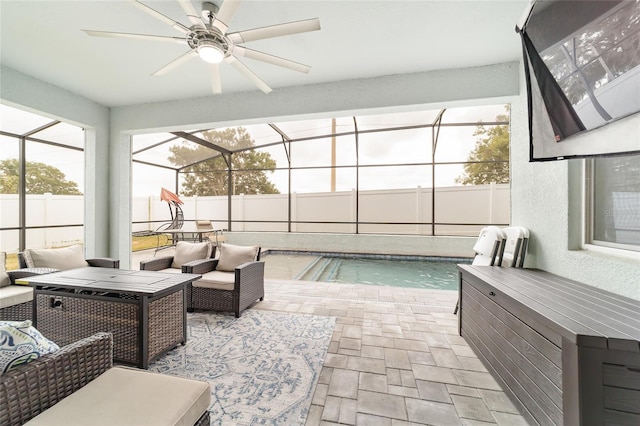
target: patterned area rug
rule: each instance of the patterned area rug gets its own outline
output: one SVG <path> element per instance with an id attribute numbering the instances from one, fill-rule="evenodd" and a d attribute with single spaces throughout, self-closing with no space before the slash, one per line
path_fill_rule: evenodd
<path id="1" fill-rule="evenodd" d="M 197 313 L 187 314 L 187 344 L 176 348 L 150 366 L 148 370 L 210 382 L 212 391 L 211 425 L 293 425 L 304 424 L 335 325 L 335 318 L 308 315 L 276 313 L 256 310 L 246 310 L 238 320 L 233 315 L 221 315 L 214 313 Z"/>

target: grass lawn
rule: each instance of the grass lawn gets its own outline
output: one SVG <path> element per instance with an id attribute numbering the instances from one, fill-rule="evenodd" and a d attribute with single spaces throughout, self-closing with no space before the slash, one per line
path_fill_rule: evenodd
<path id="1" fill-rule="evenodd" d="M 138 251 L 150 249 L 155 249 L 159 244 L 160 246 L 168 244 L 168 236 L 165 234 L 158 236 L 157 235 L 143 236 L 136 236 L 132 237 L 132 251 Z M 6 265 L 6 269 L 9 270 L 19 269 L 18 263 L 19 265 L 17 254 L 7 254 Z"/>
<path id="2" fill-rule="evenodd" d="M 150 249 L 154 249 L 159 246 L 168 245 L 168 234 L 163 234 L 159 236 L 158 235 L 142 236 L 136 236 L 132 237 L 132 250 L 133 252 Z"/>

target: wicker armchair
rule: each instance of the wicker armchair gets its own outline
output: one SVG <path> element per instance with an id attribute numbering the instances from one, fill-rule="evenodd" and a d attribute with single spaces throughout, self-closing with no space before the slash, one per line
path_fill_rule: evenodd
<path id="1" fill-rule="evenodd" d="M 216 246 L 208 242 L 200 243 L 193 243 L 181 241 L 176 243 L 176 251 L 174 256 L 167 256 L 140 261 L 140 270 L 144 270 L 157 271 L 171 273 L 181 273 L 184 265 L 188 265 L 192 262 L 215 257 L 216 251 Z"/>
<path id="2" fill-rule="evenodd" d="M 97 333 L 96 334 L 63 347 L 60 350 L 8 371 L 0 376 L 0 424 L 4 426 L 21 425 L 79 389 L 112 367 L 113 343 L 111 333 Z"/>
<path id="3" fill-rule="evenodd" d="M 183 266 L 182 272 L 187 273 L 201 274 L 202 278 L 187 285 L 187 311 L 192 313 L 195 309 L 210 310 L 224 312 L 233 312 L 236 318 L 240 318 L 241 312 L 258 300 L 264 300 L 264 262 L 260 261 L 260 247 L 250 247 L 242 248 L 228 244 L 222 244 L 220 250 L 220 257 L 216 259 L 209 259 L 192 262 Z M 229 263 L 225 256 L 229 250 L 241 249 L 254 249 L 254 254 L 249 257 L 253 260 L 234 265 Z M 226 268 L 220 268 L 220 263 L 226 264 Z"/>

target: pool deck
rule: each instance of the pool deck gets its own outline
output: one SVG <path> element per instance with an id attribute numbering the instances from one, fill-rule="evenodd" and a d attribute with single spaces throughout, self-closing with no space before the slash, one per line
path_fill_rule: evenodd
<path id="1" fill-rule="evenodd" d="M 265 300 L 255 304 L 251 308 L 271 311 L 336 317 L 337 321 L 312 402 L 306 425 L 372 425 L 401 426 L 424 424 L 435 425 L 528 425 L 458 332 L 458 317 L 452 313 L 458 296 L 455 291 L 298 281 L 278 277 L 291 277 L 290 270 L 298 271 L 300 265 L 288 264 L 270 265 L 266 256 Z M 141 259 L 153 257 L 153 251 L 134 254 L 134 268 Z M 172 255 L 171 248 L 158 252 L 158 256 Z"/>

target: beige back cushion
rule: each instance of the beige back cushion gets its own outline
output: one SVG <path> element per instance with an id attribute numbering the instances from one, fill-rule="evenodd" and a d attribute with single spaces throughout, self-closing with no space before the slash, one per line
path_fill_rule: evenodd
<path id="1" fill-rule="evenodd" d="M 236 267 L 248 262 L 255 261 L 258 253 L 258 246 L 239 246 L 228 244 L 221 244 L 219 260 L 217 265 L 216 270 L 221 271 L 228 271 L 226 272 L 234 271 Z"/>
<path id="2" fill-rule="evenodd" d="M 0 252 L 0 287 L 4 287 L 10 285 L 10 280 L 8 275 L 6 272 L 6 253 L 4 252 Z"/>
<path id="3" fill-rule="evenodd" d="M 211 222 L 209 221 L 197 220 L 196 223 L 196 228 L 199 230 L 213 230 L 213 227 Z"/>
<path id="4" fill-rule="evenodd" d="M 84 257 L 83 245 L 74 245 L 68 247 L 52 249 L 41 249 L 37 250 L 31 249 L 26 249 L 23 254 L 27 267 L 47 267 L 65 270 L 89 266 Z"/>
<path id="5" fill-rule="evenodd" d="M 176 245 L 176 249 L 171 267 L 180 269 L 183 264 L 200 259 L 205 259 L 211 256 L 212 245 L 209 242 L 193 243 L 183 241 L 179 241 Z"/>

